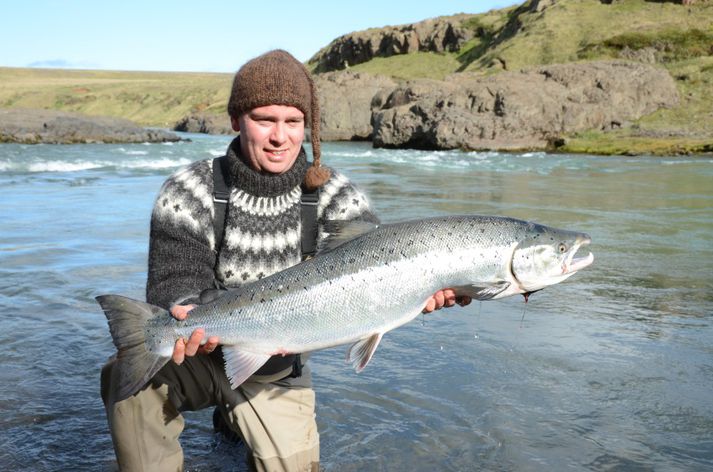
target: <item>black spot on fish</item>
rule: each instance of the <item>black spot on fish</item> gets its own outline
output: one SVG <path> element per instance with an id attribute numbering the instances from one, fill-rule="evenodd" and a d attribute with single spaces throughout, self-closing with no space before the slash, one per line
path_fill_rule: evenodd
<path id="1" fill-rule="evenodd" d="M 260 303 L 264 303 L 266 300 L 263 298 L 261 298 L 260 301 Z"/>
<path id="2" fill-rule="evenodd" d="M 177 212 L 181 210 L 181 208 L 180 204 L 176 204 L 175 206 L 174 204 L 174 208 L 173 206 L 175 212 Z"/>
<path id="3" fill-rule="evenodd" d="M 357 199 L 353 199 L 352 202 L 355 206 L 359 206 L 359 200 Z"/>
<path id="4" fill-rule="evenodd" d="M 247 280 L 249 277 L 251 275 L 247 272 L 245 272 L 241 274 L 241 277 L 243 281 Z"/>
<path id="5" fill-rule="evenodd" d="M 162 206 L 165 207 L 169 204 L 167 203 L 169 203 L 167 198 L 164 198 L 162 201 Z"/>
<path id="6" fill-rule="evenodd" d="M 225 276 L 226 278 L 230 278 L 235 274 L 231 271 L 233 270 L 229 270 L 225 272 Z"/>
<path id="7" fill-rule="evenodd" d="M 344 209 L 341 209 L 340 213 L 344 214 L 347 211 L 346 208 L 342 208 Z"/>
<path id="8" fill-rule="evenodd" d="M 257 275 L 258 279 L 262 279 L 264 277 L 264 273 L 261 272 Z"/>

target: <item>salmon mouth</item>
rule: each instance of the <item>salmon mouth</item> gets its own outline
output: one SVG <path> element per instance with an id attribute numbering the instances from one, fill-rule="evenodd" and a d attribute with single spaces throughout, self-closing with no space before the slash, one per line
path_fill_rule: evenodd
<path id="1" fill-rule="evenodd" d="M 572 274 L 582 269 L 587 267 L 593 263 L 594 257 L 592 253 L 588 252 L 586 256 L 580 257 L 575 257 L 581 248 L 590 244 L 592 239 L 588 235 L 584 234 L 582 236 L 578 237 L 576 242 L 570 251 L 569 255 L 562 265 L 562 274 Z"/>

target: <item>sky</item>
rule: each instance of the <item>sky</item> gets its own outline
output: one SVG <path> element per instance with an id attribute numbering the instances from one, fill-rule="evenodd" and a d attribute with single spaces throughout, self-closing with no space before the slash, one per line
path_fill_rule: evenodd
<path id="1" fill-rule="evenodd" d="M 24 0 L 4 2 L 2 26 L 0 30 L 0 67 L 47 67 L 116 70 L 222 72 L 234 72 L 246 61 L 268 50 L 277 48 L 286 49 L 303 63 L 334 39 L 344 34 L 369 28 L 417 22 L 428 18 L 459 13 L 479 13 L 523 2 L 508 0 L 465 1 L 379 0 L 340 1 L 224 0 L 193 2 L 178 0 L 104 0 Z"/>

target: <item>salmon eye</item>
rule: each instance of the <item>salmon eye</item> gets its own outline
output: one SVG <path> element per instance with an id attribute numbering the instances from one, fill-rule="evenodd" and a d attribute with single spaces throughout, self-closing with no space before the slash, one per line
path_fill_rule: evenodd
<path id="1" fill-rule="evenodd" d="M 566 244 L 562 243 L 560 243 L 558 247 L 559 254 L 560 253 L 564 253 L 567 251 L 567 247 Z"/>

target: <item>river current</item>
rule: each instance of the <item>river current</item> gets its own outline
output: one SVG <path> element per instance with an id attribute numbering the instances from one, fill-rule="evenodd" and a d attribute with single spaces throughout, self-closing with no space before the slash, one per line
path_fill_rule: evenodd
<path id="1" fill-rule="evenodd" d="M 592 470 L 597 471 L 713 471 L 713 156 L 650 157 L 442 152 L 372 149 L 368 143 L 324 143 L 324 161 L 345 173 L 367 193 L 383 222 L 450 214 L 481 214 L 510 216 L 591 234 L 594 264 L 563 283 L 534 294 L 526 305 L 522 296 L 442 310 L 387 333 L 369 366 L 358 375 L 344 361 L 344 346 L 319 352 L 312 357 L 323 468 L 327 470 L 492 471 Z M 161 183 L 171 173 L 194 160 L 222 155 L 231 138 L 184 134 L 193 141 L 170 144 L 106 145 L 0 145 L 0 470 L 117 470 L 99 391 L 99 370 L 113 350 L 105 319 L 93 297 L 107 292 L 143 298 L 150 210 Z M 189 413 L 182 438 L 188 471 L 245 470 L 244 452 L 212 433 L 211 411 Z"/>

